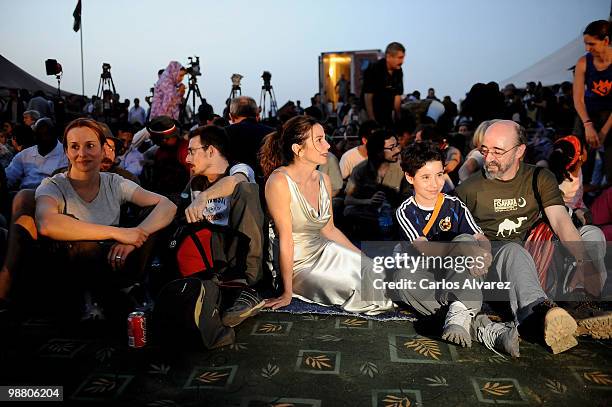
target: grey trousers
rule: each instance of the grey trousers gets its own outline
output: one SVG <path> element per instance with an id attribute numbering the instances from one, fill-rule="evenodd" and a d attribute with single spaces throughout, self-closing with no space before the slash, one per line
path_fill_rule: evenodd
<path id="1" fill-rule="evenodd" d="M 513 314 L 519 322 L 530 313 L 529 306 L 540 300 L 550 297 L 554 299 L 553 292 L 549 289 L 545 293 L 545 289 L 553 286 L 551 280 L 556 278 L 557 284 L 563 284 L 564 278 L 568 272 L 568 263 L 563 260 L 568 256 L 572 256 L 564 248 L 553 256 L 557 276 L 550 272 L 548 276 L 546 287 L 542 288 L 539 281 L 536 266 L 530 253 L 517 243 L 507 243 L 494 251 L 494 260 L 487 276 L 487 281 L 507 281 L 511 283 L 511 288 L 507 293 Z M 587 225 L 579 228 L 582 242 L 595 267 L 600 273 L 602 288 L 606 281 L 607 273 L 604 261 L 606 250 L 606 242 L 602 230 L 595 226 Z M 485 301 L 504 301 L 502 293 L 496 293 L 490 297 L 485 297 Z"/>
<path id="2" fill-rule="evenodd" d="M 538 277 L 534 260 L 528 251 L 518 243 L 510 242 L 493 248 L 493 261 L 486 277 L 486 281 L 495 282 L 509 282 L 510 286 L 508 290 L 501 290 L 493 292 L 489 291 L 485 299 L 487 301 L 509 301 L 512 312 L 516 319 L 523 320 L 520 310 L 527 310 L 528 306 L 547 298 L 540 284 Z"/>
<path id="3" fill-rule="evenodd" d="M 605 263 L 606 251 L 607 245 L 606 238 L 603 232 L 599 227 L 592 225 L 585 225 L 578 229 L 581 236 L 581 240 L 586 243 L 586 249 L 590 257 L 593 261 L 595 268 L 599 271 L 601 280 L 601 287 L 604 288 L 607 278 L 607 271 Z"/>
<path id="4" fill-rule="evenodd" d="M 598 271 L 601 287 L 603 288 L 607 279 L 607 271 L 605 263 L 606 249 L 606 239 L 604 233 L 599 227 L 591 225 L 585 225 L 578 229 L 581 237 L 581 241 L 590 259 L 592 260 L 594 268 Z M 555 295 L 562 295 L 566 293 L 564 285 L 568 280 L 571 263 L 575 260 L 569 252 L 559 241 L 554 244 L 560 249 L 555 251 L 554 255 L 544 288 L 547 294 L 554 299 Z M 585 288 L 581 286 L 577 288 Z M 569 244 L 575 244 L 570 242 Z"/>
<path id="5" fill-rule="evenodd" d="M 392 278 L 396 282 L 402 282 L 409 281 L 414 282 L 414 289 L 408 289 L 394 290 L 390 293 L 395 301 L 399 300 L 409 305 L 422 315 L 433 315 L 439 308 L 456 300 L 460 301 L 468 308 L 476 309 L 476 313 L 481 309 L 483 298 L 481 289 L 463 288 L 466 280 L 472 282 L 482 282 L 481 278 L 474 277 L 466 270 L 460 272 L 456 269 L 433 270 L 419 267 L 415 269 L 398 269 Z M 459 243 L 476 243 L 474 236 L 464 234 L 456 237 L 452 242 Z M 443 279 L 446 286 L 438 288 L 428 288 L 429 283 L 442 282 Z M 416 256 L 421 255 L 415 250 L 408 254 Z M 454 256 L 452 251 L 447 256 Z"/>

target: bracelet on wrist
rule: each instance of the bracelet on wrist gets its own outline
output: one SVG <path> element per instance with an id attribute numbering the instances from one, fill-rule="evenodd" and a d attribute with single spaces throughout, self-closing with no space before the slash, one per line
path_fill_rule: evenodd
<path id="1" fill-rule="evenodd" d="M 589 119 L 582 122 L 584 123 L 582 124 L 586 125 L 590 123 L 592 124 L 592 121 Z"/>

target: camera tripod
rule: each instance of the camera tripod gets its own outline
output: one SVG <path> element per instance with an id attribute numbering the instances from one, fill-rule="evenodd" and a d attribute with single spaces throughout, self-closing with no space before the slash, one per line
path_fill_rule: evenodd
<path id="1" fill-rule="evenodd" d="M 232 85 L 232 88 L 229 97 L 230 100 L 235 98 L 241 96 L 241 87 L 238 85 Z"/>
<path id="2" fill-rule="evenodd" d="M 114 96 L 116 93 L 116 89 L 110 72 L 110 68 L 105 68 L 103 65 L 103 70 L 101 74 L 97 92 L 97 95 L 101 100 L 105 90 L 111 91 Z"/>
<path id="3" fill-rule="evenodd" d="M 201 104 L 206 103 L 204 98 L 202 96 L 198 85 L 197 80 L 195 75 L 190 75 L 188 87 L 188 91 L 182 103 L 180 110 L 180 122 L 183 123 L 188 119 L 187 110 L 187 105 L 189 101 L 190 96 L 191 98 L 192 115 L 196 113 L 196 95 L 199 99 Z"/>
<path id="4" fill-rule="evenodd" d="M 260 100 L 261 118 L 272 118 L 276 116 L 277 112 L 277 103 L 273 87 L 270 85 L 264 84 L 261 91 Z"/>

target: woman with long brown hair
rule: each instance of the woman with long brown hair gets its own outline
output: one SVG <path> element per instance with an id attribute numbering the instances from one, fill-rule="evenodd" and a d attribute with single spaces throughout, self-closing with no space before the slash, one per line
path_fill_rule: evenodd
<path id="1" fill-rule="evenodd" d="M 376 290 L 372 283 L 372 263 L 346 237 L 334 224 L 331 206 L 331 184 L 328 176 L 319 172 L 317 166 L 326 162 L 329 146 L 326 140 L 323 128 L 314 118 L 307 116 L 297 116 L 286 122 L 280 130 L 267 136 L 260 152 L 260 162 L 266 178 L 265 196 L 268 209 L 273 221 L 274 237 L 272 241 L 275 269 L 280 272 L 284 288 L 281 296 L 266 300 L 266 306 L 276 309 L 288 305 L 293 297 L 323 305 L 339 305 L 346 311 L 372 313 L 392 308 L 392 303 L 382 290 Z"/>

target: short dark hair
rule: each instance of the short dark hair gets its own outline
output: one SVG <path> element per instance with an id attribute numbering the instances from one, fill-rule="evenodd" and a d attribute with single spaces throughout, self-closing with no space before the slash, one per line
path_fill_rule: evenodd
<path id="1" fill-rule="evenodd" d="M 318 121 L 320 121 L 323 119 L 323 115 L 321 111 L 318 107 L 314 106 L 310 106 L 305 109 L 305 115 L 310 116 Z"/>
<path id="2" fill-rule="evenodd" d="M 610 22 L 605 20 L 597 20 L 588 24 L 583 33 L 583 35 L 589 35 L 595 37 L 600 40 L 604 40 L 607 36 L 610 40 Z"/>
<path id="3" fill-rule="evenodd" d="M 31 127 L 21 124 L 19 124 L 14 127 L 13 131 L 12 136 L 15 141 L 19 146 L 23 146 L 25 148 L 29 147 L 35 144 L 34 141 L 34 132 Z"/>
<path id="4" fill-rule="evenodd" d="M 415 133 L 421 132 L 421 137 L 420 137 L 422 141 L 431 141 L 438 144 L 444 142 L 445 136 L 435 125 L 427 124 L 421 124 L 416 128 Z"/>
<path id="5" fill-rule="evenodd" d="M 388 44 L 385 50 L 385 55 L 390 54 L 395 54 L 399 52 L 401 52 L 405 54 L 405 48 L 401 43 L 397 42 L 390 42 L 392 43 Z"/>
<path id="6" fill-rule="evenodd" d="M 223 117 L 215 117 L 212 121 L 211 125 L 212 124 L 219 127 L 224 127 L 222 128 L 229 126 L 230 124 L 227 119 L 226 119 Z"/>
<path id="7" fill-rule="evenodd" d="M 198 109 L 198 119 L 201 123 L 205 123 L 208 121 L 213 120 L 214 116 L 214 112 L 213 108 L 210 104 L 206 103 L 202 103 Z"/>
<path id="8" fill-rule="evenodd" d="M 216 148 L 222 156 L 229 161 L 229 139 L 224 129 L 221 127 L 214 125 L 208 125 L 204 126 L 201 126 L 195 129 L 190 132 L 189 138 L 199 137 L 202 147 L 206 148 L 212 146 Z"/>
<path id="9" fill-rule="evenodd" d="M 359 137 L 368 140 L 371 134 L 376 130 L 380 128 L 380 126 L 376 121 L 372 120 L 365 120 L 359 127 Z"/>
<path id="10" fill-rule="evenodd" d="M 377 168 L 384 162 L 384 155 L 385 141 L 393 137 L 397 139 L 396 135 L 392 132 L 388 130 L 384 129 L 376 129 L 370 134 L 366 148 L 368 156 L 368 160 Z"/>
<path id="11" fill-rule="evenodd" d="M 134 135 L 135 134 L 137 130 L 133 127 L 136 127 L 132 124 L 127 122 L 122 122 L 117 125 L 116 130 L 119 131 L 124 132 L 128 132 Z"/>
<path id="12" fill-rule="evenodd" d="M 421 168 L 425 166 L 427 162 L 436 161 L 440 161 L 444 166 L 444 157 L 442 152 L 437 145 L 429 141 L 422 142 L 416 142 L 411 144 L 404 149 L 401 154 L 401 167 L 403 171 L 412 177 L 414 177 L 417 171 Z"/>
<path id="13" fill-rule="evenodd" d="M 235 117 L 255 118 L 258 112 L 258 108 L 257 104 L 254 99 L 248 96 L 238 96 L 240 97 L 233 98 L 230 103 L 230 114 Z"/>

